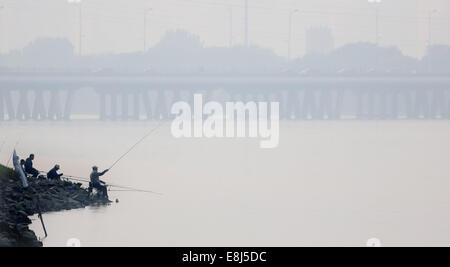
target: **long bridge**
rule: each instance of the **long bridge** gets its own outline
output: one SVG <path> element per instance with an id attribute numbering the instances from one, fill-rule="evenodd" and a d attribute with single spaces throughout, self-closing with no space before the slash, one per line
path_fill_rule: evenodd
<path id="1" fill-rule="evenodd" d="M 203 94 L 205 101 L 225 102 L 230 101 L 280 101 L 280 118 L 286 120 L 382 120 L 423 119 L 450 120 L 450 77 L 271 77 L 207 76 L 203 77 L 183 76 L 132 76 L 58 75 L 10 75 L 2 74 L 0 78 L 0 120 L 71 120 L 76 114 L 89 114 L 100 120 L 162 120 L 171 118 L 170 111 L 172 104 L 180 100 L 192 103 L 195 92 Z"/>

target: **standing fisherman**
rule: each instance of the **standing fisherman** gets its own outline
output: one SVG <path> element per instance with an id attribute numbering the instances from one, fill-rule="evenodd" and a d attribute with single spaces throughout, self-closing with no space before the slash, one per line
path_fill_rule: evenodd
<path id="1" fill-rule="evenodd" d="M 108 169 L 100 173 L 99 171 L 98 173 L 98 167 L 94 165 L 93 170 L 90 176 L 90 178 L 91 183 L 90 187 L 95 188 L 100 191 L 102 192 L 104 198 L 105 197 L 107 200 L 108 198 L 106 183 L 100 180 L 100 177 L 107 173 L 109 171 Z"/>

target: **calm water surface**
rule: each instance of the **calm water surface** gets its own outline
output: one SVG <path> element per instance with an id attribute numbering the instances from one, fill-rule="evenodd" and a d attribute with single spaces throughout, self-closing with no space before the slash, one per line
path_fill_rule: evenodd
<path id="1" fill-rule="evenodd" d="M 450 245 L 450 123 L 446 121 L 344 122 L 282 122 L 279 148 L 272 150 L 259 149 L 259 139 L 175 139 L 170 135 L 168 123 L 147 139 L 114 168 L 104 179 L 112 183 L 162 192 L 163 196 L 130 192 L 110 192 L 110 198 L 120 202 L 104 207 L 93 207 L 44 215 L 49 236 L 44 242 L 44 246 L 65 246 L 68 239 L 77 237 L 84 246 L 296 246 L 317 245 L 364 246 L 369 238 L 377 237 L 385 245 Z M 0 161 L 5 165 L 15 143 L 19 141 L 17 149 L 20 156 L 36 153 L 35 165 L 40 169 L 48 170 L 56 163 L 61 164 L 64 174 L 88 177 L 91 166 L 96 165 L 106 169 L 132 145 L 154 127 L 157 123 L 101 123 L 97 122 L 39 123 L 4 123 L 0 124 L 0 138 L 7 142 L 0 154 Z M 34 216 L 31 228 L 40 236 L 44 236 L 40 223 Z"/>

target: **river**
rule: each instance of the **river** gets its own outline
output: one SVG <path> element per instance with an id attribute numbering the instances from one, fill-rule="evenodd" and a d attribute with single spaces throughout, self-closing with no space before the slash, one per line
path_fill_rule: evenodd
<path id="1" fill-rule="evenodd" d="M 71 237 L 80 240 L 82 246 L 362 246 L 372 237 L 389 246 L 413 246 L 450 245 L 450 124 L 446 121 L 306 121 L 302 122 L 281 122 L 279 148 L 262 150 L 257 139 L 174 139 L 170 133 L 170 123 L 165 124 L 116 165 L 104 178 L 106 182 L 160 192 L 164 195 L 132 192 L 110 191 L 110 199 L 119 201 L 107 206 L 45 214 L 44 218 L 49 235 L 44 241 L 44 246 L 64 246 Z M 18 154 L 24 157 L 31 153 L 36 153 L 35 166 L 42 170 L 50 170 L 54 164 L 59 163 L 66 175 L 88 177 L 92 166 L 97 165 L 102 169 L 107 168 L 143 136 L 156 126 L 157 122 L 117 122 L 73 121 L 66 122 L 0 122 L 0 143 L 6 142 L 0 154 L 0 161 L 5 165 L 16 141 Z M 39 221 L 33 216 L 32 228 L 39 237 L 44 235 Z"/>

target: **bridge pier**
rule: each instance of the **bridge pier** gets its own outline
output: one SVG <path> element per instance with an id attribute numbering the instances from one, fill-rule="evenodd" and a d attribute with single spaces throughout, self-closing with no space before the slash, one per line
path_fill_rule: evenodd
<path id="1" fill-rule="evenodd" d="M 109 119 L 114 120 L 120 119 L 126 121 L 131 119 L 136 120 L 140 120 L 141 104 L 143 104 L 144 109 L 147 120 L 158 120 L 170 118 L 169 110 L 166 103 L 173 103 L 176 98 L 172 91 L 164 90 L 136 90 L 130 94 L 129 92 L 123 93 L 114 92 L 108 93 L 103 90 L 99 91 L 100 105 L 99 116 L 101 121 Z M 132 106 L 130 109 L 130 101 Z M 109 105 L 109 111 L 108 108 L 108 103 Z"/>
<path id="2" fill-rule="evenodd" d="M 442 119 L 446 118 L 446 98 L 445 91 L 442 89 L 434 89 L 432 92 L 432 100 L 430 114 L 431 112 L 431 117 L 435 119 Z"/>
<path id="3" fill-rule="evenodd" d="M 300 100 L 300 91 L 298 90 L 289 90 L 288 92 L 286 106 L 286 113 L 285 118 L 288 120 L 292 120 L 290 119 L 295 118 L 295 120 L 298 120 L 300 116 L 300 104 L 299 106 Z"/>
<path id="4" fill-rule="evenodd" d="M 71 118 L 71 114 L 73 102 L 74 101 L 75 91 L 73 90 L 68 90 L 67 93 L 64 110 L 64 114 L 63 116 L 64 120 L 69 121 Z"/>
<path id="5" fill-rule="evenodd" d="M 361 120 L 363 116 L 363 92 L 361 90 L 357 90 L 359 91 L 355 92 L 356 98 L 356 109 L 355 113 L 356 119 Z"/>
<path id="6" fill-rule="evenodd" d="M 390 94 L 391 98 L 391 110 L 388 116 L 389 119 L 394 119 L 392 120 L 398 119 L 399 115 L 398 113 L 399 111 L 398 101 L 399 92 L 395 90 Z"/>
<path id="7" fill-rule="evenodd" d="M 62 120 L 63 118 L 61 106 L 59 91 L 57 90 L 52 90 L 50 93 L 50 103 L 49 105 L 47 118 L 50 120 Z"/>
<path id="8" fill-rule="evenodd" d="M 380 99 L 380 103 L 379 118 L 381 120 L 386 120 L 388 117 L 388 109 L 387 111 L 388 103 L 388 96 L 385 90 L 382 90 L 379 95 Z"/>
<path id="9" fill-rule="evenodd" d="M 446 100 L 447 104 L 446 117 L 448 119 L 450 119 L 450 91 L 447 91 L 447 102 Z"/>
<path id="10" fill-rule="evenodd" d="M 166 100 L 167 102 L 165 91 L 163 90 L 157 90 L 157 98 L 156 96 L 157 101 L 155 111 L 156 113 L 154 119 L 159 120 L 164 120 L 168 118 L 168 110 L 166 106 Z"/>
<path id="11" fill-rule="evenodd" d="M 6 91 L 7 90 L 0 90 L 0 121 L 4 121 L 5 119 L 5 105 L 6 107 L 5 103 L 6 101 L 4 95 Z"/>
<path id="12" fill-rule="evenodd" d="M 368 102 L 367 120 L 371 120 L 375 119 L 375 96 L 376 96 L 374 91 L 372 90 L 374 89 L 369 89 L 368 94 L 367 92 Z"/>
<path id="13" fill-rule="evenodd" d="M 47 113 L 45 107 L 44 101 L 43 92 L 42 90 L 35 90 L 34 93 L 35 98 L 34 101 L 32 114 L 32 118 L 35 120 L 43 120 L 47 119 Z"/>
<path id="14" fill-rule="evenodd" d="M 416 91 L 415 89 L 415 102 L 413 112 L 413 117 L 416 119 L 421 119 L 422 117 L 425 119 L 429 119 L 430 117 L 430 112 L 428 100 L 428 95 L 426 91 L 417 89 Z"/>
<path id="15" fill-rule="evenodd" d="M 301 113 L 299 119 L 302 120 L 308 120 L 310 115 L 313 116 L 315 108 L 315 103 L 314 94 L 312 90 L 311 89 L 307 89 L 303 91 L 303 99 L 301 107 Z"/>
<path id="16" fill-rule="evenodd" d="M 127 121 L 129 118 L 129 105 L 128 93 L 124 92 L 121 96 L 122 98 L 121 100 L 122 102 L 121 119 L 125 121 Z"/>
<path id="17" fill-rule="evenodd" d="M 99 107 L 99 118 L 101 121 L 105 121 L 107 118 L 106 108 L 107 96 L 106 94 L 103 90 L 99 92 L 99 98 L 100 102 Z"/>
<path id="18" fill-rule="evenodd" d="M 117 107 L 118 103 L 117 98 L 117 93 L 114 92 L 110 94 L 111 100 L 111 112 L 110 117 L 113 121 L 117 120 Z"/>
<path id="19" fill-rule="evenodd" d="M 313 116 L 313 119 L 322 120 L 329 119 L 332 111 L 331 110 L 331 97 L 330 92 L 325 92 L 323 89 L 315 92 L 319 94 L 319 98 L 318 109 L 315 113 L 315 116 Z M 314 100 L 316 100 L 315 97 Z"/>
<path id="20" fill-rule="evenodd" d="M 133 119 L 135 120 L 139 120 L 140 118 L 140 92 L 134 92 L 133 95 Z"/>
<path id="21" fill-rule="evenodd" d="M 341 119 L 342 109 L 345 93 L 345 89 L 340 89 L 335 92 L 336 94 L 336 102 L 335 106 L 333 110 L 333 113 L 331 117 L 332 120 L 339 120 Z"/>
<path id="22" fill-rule="evenodd" d="M 19 120 L 26 121 L 30 119 L 31 115 L 29 106 L 28 95 L 28 91 L 26 90 L 20 90 L 20 93 L 18 107 L 16 117 Z"/>
<path id="23" fill-rule="evenodd" d="M 3 97 L 5 102 L 7 114 L 8 114 L 8 120 L 14 120 L 16 119 L 16 115 L 12 99 L 10 90 L 6 90 L 5 92 L 4 90 Z"/>
<path id="24" fill-rule="evenodd" d="M 146 114 L 146 118 L 147 120 L 151 120 L 153 117 L 153 115 L 151 101 L 149 94 L 149 91 L 145 90 L 144 92 L 143 90 L 143 99 L 145 112 Z"/>

